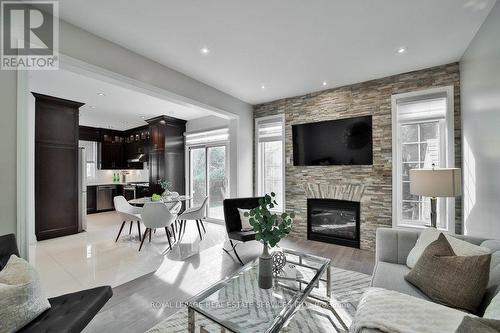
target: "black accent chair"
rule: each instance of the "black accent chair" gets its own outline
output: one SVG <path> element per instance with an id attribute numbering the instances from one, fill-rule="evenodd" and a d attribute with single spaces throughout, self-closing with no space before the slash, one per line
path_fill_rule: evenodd
<path id="1" fill-rule="evenodd" d="M 240 243 L 255 240 L 255 231 L 241 231 L 242 225 L 238 208 L 243 209 L 252 209 L 258 207 L 260 197 L 252 197 L 250 198 L 243 198 L 225 199 L 223 202 L 225 224 L 228 236 L 232 249 L 229 251 L 223 248 L 226 253 L 231 254 L 228 252 L 233 251 L 236 257 L 243 266 L 244 264 L 236 251 L 236 246 Z"/>
<path id="2" fill-rule="evenodd" d="M 112 289 L 109 285 L 90 289 L 55 297 L 48 300 L 52 307 L 45 311 L 27 325 L 17 332 L 28 332 L 32 333 L 49 332 L 81 332 L 99 311 L 113 295 Z M 14 234 L 0 236 L 0 271 L 4 268 L 12 254 L 19 256 L 16 240 Z"/>

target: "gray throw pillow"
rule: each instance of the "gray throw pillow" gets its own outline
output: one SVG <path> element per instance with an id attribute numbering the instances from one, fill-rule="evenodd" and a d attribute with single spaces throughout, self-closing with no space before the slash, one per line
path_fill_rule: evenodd
<path id="1" fill-rule="evenodd" d="M 500 320 L 496 320 L 480 318 L 475 317 L 465 316 L 457 329 L 454 333 L 500 333 Z"/>
<path id="2" fill-rule="evenodd" d="M 490 255 L 468 256 L 456 256 L 452 248 L 444 235 L 440 234 L 437 240 L 431 243 L 425 250 L 411 271 L 404 277 L 407 281 L 414 285 L 435 302 L 455 308 L 462 309 L 473 313 L 477 313 L 487 286 L 489 277 Z"/>
<path id="3" fill-rule="evenodd" d="M 12 254 L 6 265 L 0 273 L 0 332 L 15 332 L 30 322 L 43 312 L 50 308 L 50 304 L 45 296 L 41 286 L 40 280 L 37 272 L 28 262 Z"/>

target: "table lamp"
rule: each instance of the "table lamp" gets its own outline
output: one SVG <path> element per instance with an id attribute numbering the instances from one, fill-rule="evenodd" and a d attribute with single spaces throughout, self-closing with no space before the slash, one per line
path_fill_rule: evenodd
<path id="1" fill-rule="evenodd" d="M 411 169 L 409 174 L 410 182 L 410 193 L 416 195 L 430 197 L 431 203 L 431 227 L 436 228 L 437 224 L 437 197 L 455 197 L 461 194 L 461 168 L 436 168 L 433 163 L 432 169 Z"/>

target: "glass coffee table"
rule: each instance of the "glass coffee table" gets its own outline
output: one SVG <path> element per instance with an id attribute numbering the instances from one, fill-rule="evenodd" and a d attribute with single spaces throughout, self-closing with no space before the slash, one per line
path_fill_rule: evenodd
<path id="1" fill-rule="evenodd" d="M 331 311 L 346 330 L 347 328 L 330 303 L 331 287 L 330 259 L 316 256 L 287 249 L 281 249 L 286 257 L 286 265 L 274 278 L 272 289 L 261 289 L 258 285 L 258 258 L 226 278 L 197 295 L 187 302 L 188 312 L 188 332 L 195 333 L 196 315 L 201 315 L 219 326 L 221 332 L 250 333 L 278 332 L 285 327 L 306 300 L 319 305 Z"/>

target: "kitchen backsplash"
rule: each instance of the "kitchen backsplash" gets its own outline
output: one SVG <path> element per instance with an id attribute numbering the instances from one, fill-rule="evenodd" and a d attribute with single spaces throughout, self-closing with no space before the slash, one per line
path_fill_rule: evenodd
<path id="1" fill-rule="evenodd" d="M 121 175 L 122 171 L 127 172 L 126 179 L 127 182 L 149 182 L 149 169 L 145 169 L 141 170 L 95 170 L 95 177 L 87 179 L 87 183 L 91 184 L 94 183 L 113 183 L 113 175 L 117 173 Z M 120 180 L 121 183 L 121 177 Z"/>

